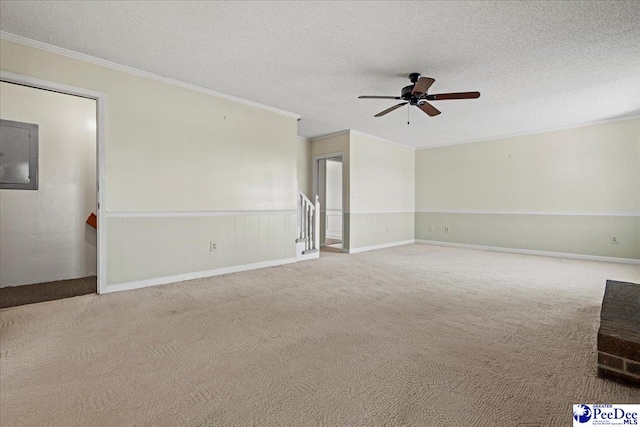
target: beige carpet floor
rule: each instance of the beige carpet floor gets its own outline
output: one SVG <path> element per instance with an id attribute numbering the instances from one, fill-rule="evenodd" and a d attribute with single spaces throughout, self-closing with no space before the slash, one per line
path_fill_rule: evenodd
<path id="1" fill-rule="evenodd" d="M 4 426 L 255 426 L 570 426 L 572 403 L 640 403 L 640 390 L 596 378 L 595 340 L 605 279 L 640 282 L 640 267 L 636 266 L 506 254 L 420 245 L 406 246 L 352 255 L 324 253 L 319 260 L 101 296 L 96 294 L 0 310 L 0 424 Z"/>

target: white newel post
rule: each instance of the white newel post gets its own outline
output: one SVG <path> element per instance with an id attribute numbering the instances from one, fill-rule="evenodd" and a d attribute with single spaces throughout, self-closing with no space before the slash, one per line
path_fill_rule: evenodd
<path id="1" fill-rule="evenodd" d="M 302 219 L 301 210 L 301 193 L 298 189 L 297 196 L 297 237 L 300 238 L 301 236 L 301 228 L 302 230 L 301 223 Z"/>
<path id="2" fill-rule="evenodd" d="M 314 244 L 314 249 L 320 250 L 320 204 L 318 195 L 315 196 L 314 229 L 314 234 L 313 238 Z"/>
<path id="3" fill-rule="evenodd" d="M 313 223 L 312 221 L 313 217 L 312 205 L 308 202 L 307 207 L 308 228 L 308 232 L 307 236 L 309 240 L 307 242 L 307 248 L 309 251 L 312 247 L 312 241 Z"/>

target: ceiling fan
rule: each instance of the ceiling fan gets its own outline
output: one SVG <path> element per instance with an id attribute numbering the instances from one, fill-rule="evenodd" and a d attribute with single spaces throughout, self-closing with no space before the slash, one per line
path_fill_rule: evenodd
<path id="1" fill-rule="evenodd" d="M 442 113 L 427 101 L 433 101 L 457 99 L 472 99 L 481 97 L 479 92 L 467 92 L 434 94 L 428 94 L 428 90 L 435 81 L 433 78 L 423 77 L 418 73 L 413 73 L 408 76 L 412 84 L 403 88 L 399 97 L 389 96 L 359 96 L 358 99 L 393 99 L 406 101 L 389 108 L 375 115 L 374 117 L 380 117 L 389 113 L 407 104 L 409 104 L 417 107 L 428 115 L 432 117 Z"/>

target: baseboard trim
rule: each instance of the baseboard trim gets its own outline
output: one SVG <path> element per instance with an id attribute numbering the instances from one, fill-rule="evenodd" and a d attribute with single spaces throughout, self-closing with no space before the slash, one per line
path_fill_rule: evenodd
<path id="1" fill-rule="evenodd" d="M 552 257 L 559 258 L 582 260 L 605 262 L 620 263 L 625 264 L 640 265 L 640 259 L 623 258 L 589 255 L 568 253 L 534 250 L 488 246 L 469 244 L 455 243 L 436 241 L 416 239 L 416 243 L 421 244 L 472 249 L 508 253 L 527 255 Z"/>
<path id="2" fill-rule="evenodd" d="M 410 240 L 400 241 L 382 244 L 356 248 L 351 248 L 347 250 L 342 250 L 350 254 L 369 251 L 399 246 L 411 244 L 417 242 L 413 239 Z"/>
<path id="3" fill-rule="evenodd" d="M 184 281 L 221 275 L 264 268 L 294 263 L 299 261 L 303 261 L 319 257 L 304 256 L 301 258 L 289 258 L 228 267 L 180 274 L 160 277 L 107 285 L 106 293 L 137 289 L 147 287 Z"/>
<path id="4" fill-rule="evenodd" d="M 399 210 L 377 211 L 361 211 L 345 210 L 345 213 L 354 214 L 352 215 L 365 214 L 414 214 L 417 212 L 414 210 Z"/>
<path id="5" fill-rule="evenodd" d="M 298 256 L 297 261 L 305 261 L 309 260 L 316 259 L 320 258 L 320 251 L 316 251 L 318 252 L 306 254 L 302 254 Z"/>
<path id="6" fill-rule="evenodd" d="M 439 213 L 462 214 L 484 214 L 507 215 L 543 215 L 566 216 L 618 216 L 633 217 L 640 216 L 640 212 L 603 212 L 575 211 L 507 211 L 473 210 L 453 210 L 431 209 L 422 209 L 414 211 L 417 213 Z"/>

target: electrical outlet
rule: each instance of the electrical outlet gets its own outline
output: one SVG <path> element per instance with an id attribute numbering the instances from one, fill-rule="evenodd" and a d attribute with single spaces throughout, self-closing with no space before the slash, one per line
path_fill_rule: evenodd
<path id="1" fill-rule="evenodd" d="M 610 240 L 611 244 L 618 244 L 619 242 L 617 236 L 610 236 Z"/>
<path id="2" fill-rule="evenodd" d="M 450 233 L 450 227 L 446 226 L 444 228 L 445 233 Z"/>
<path id="3" fill-rule="evenodd" d="M 428 229 L 429 229 L 429 232 L 433 232 L 433 226 L 430 225 Z"/>
<path id="4" fill-rule="evenodd" d="M 217 247 L 217 243 L 212 241 L 210 241 L 210 252 L 212 252 L 216 251 Z"/>

